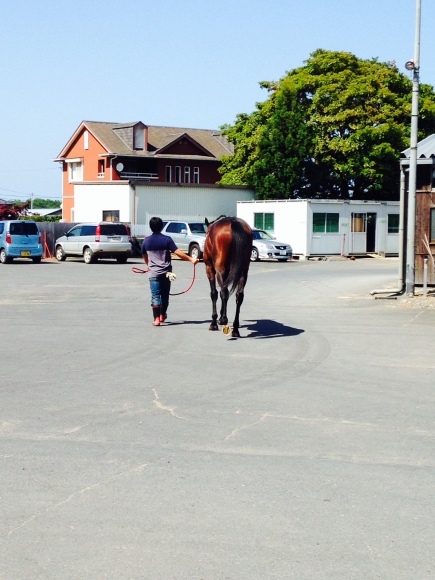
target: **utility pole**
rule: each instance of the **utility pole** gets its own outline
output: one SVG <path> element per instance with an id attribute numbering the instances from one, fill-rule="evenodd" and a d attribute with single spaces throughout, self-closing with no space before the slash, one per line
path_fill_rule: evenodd
<path id="1" fill-rule="evenodd" d="M 406 281 L 405 290 L 408 295 L 414 295 L 415 283 L 415 241 L 416 219 L 416 197 L 417 175 L 417 154 L 418 132 L 419 96 L 420 45 L 421 11 L 421 0 L 416 0 L 415 44 L 414 45 L 414 60 L 407 63 L 406 68 L 413 71 L 412 103 L 411 120 L 410 154 L 409 177 L 408 202 L 408 219 L 406 253 Z"/>

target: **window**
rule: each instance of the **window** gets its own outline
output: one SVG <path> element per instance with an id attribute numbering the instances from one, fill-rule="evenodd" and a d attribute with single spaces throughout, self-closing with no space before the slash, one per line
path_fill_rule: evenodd
<path id="1" fill-rule="evenodd" d="M 120 220 L 120 211 L 118 210 L 103 210 L 102 215 L 102 221 L 115 222 L 119 222 Z"/>
<path id="2" fill-rule="evenodd" d="M 144 150 L 144 145 L 145 141 L 144 134 L 145 136 L 144 128 L 142 127 L 134 127 L 133 136 L 133 146 L 134 150 Z"/>
<path id="3" fill-rule="evenodd" d="M 190 167 L 187 167 L 187 165 L 184 169 L 184 182 L 186 183 L 190 183 Z"/>
<path id="4" fill-rule="evenodd" d="M 432 208 L 430 211 L 430 242 L 435 243 L 435 208 Z"/>
<path id="5" fill-rule="evenodd" d="M 388 232 L 389 234 L 393 233 L 395 234 L 399 232 L 399 214 L 388 214 Z"/>
<path id="6" fill-rule="evenodd" d="M 175 182 L 177 183 L 181 183 L 181 166 L 176 166 L 175 169 Z"/>
<path id="7" fill-rule="evenodd" d="M 83 166 L 81 161 L 76 161 L 68 163 L 69 179 L 70 182 L 77 181 L 82 181 L 83 179 Z"/>
<path id="8" fill-rule="evenodd" d="M 333 213 L 313 212 L 313 233 L 339 233 L 339 213 Z"/>
<path id="9" fill-rule="evenodd" d="M 166 181 L 167 183 L 171 183 L 172 179 L 172 167 L 170 166 L 166 166 Z"/>
<path id="10" fill-rule="evenodd" d="M 194 167 L 194 180 L 193 178 L 194 183 L 198 184 L 199 182 L 199 167 Z"/>
<path id="11" fill-rule="evenodd" d="M 4 230 L 4 223 L 0 223 L 0 234 L 2 234 Z"/>
<path id="12" fill-rule="evenodd" d="M 355 233 L 365 233 L 366 231 L 367 214 L 363 213 L 352 213 L 351 231 Z"/>
<path id="13" fill-rule="evenodd" d="M 105 172 L 105 163 L 104 159 L 102 160 L 98 160 L 98 178 L 104 178 Z"/>
<path id="14" fill-rule="evenodd" d="M 254 213 L 254 226 L 255 228 L 273 232 L 274 230 L 274 213 Z"/>
<path id="15" fill-rule="evenodd" d="M 84 132 L 84 149 L 87 150 L 89 149 L 89 133 L 86 129 Z"/>
<path id="16" fill-rule="evenodd" d="M 166 229 L 166 233 L 179 233 L 183 230 L 187 231 L 186 223 L 182 223 L 170 222 Z"/>

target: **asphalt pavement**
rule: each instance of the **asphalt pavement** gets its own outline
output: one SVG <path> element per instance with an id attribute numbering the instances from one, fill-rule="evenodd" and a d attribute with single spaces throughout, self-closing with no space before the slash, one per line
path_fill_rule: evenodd
<path id="1" fill-rule="evenodd" d="M 282 579 L 311 580 L 423 580 L 435 577 L 434 523 L 435 455 L 435 364 L 432 358 L 435 310 L 408 301 L 376 299 L 369 290 L 397 285 L 398 259 L 371 259 L 252 263 L 241 314 L 241 339 L 210 331 L 211 301 L 203 264 L 198 264 L 196 280 L 190 292 L 172 297 L 167 325 L 153 328 L 147 275 L 133 274 L 131 266 L 144 267 L 138 258 L 124 265 L 109 260 L 89 265 L 77 260 L 46 260 L 39 265 L 24 261 L 0 266 L 0 514 L 0 578 L 7 580 L 47 579 L 254 580 Z M 193 265 L 176 260 L 174 294 L 190 286 Z M 230 299 L 229 316 L 234 315 L 234 298 Z"/>

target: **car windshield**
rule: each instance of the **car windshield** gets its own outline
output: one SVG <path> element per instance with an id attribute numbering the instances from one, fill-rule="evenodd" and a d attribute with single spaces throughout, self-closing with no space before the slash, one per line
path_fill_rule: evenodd
<path id="1" fill-rule="evenodd" d="M 193 223 L 190 223 L 188 224 L 192 233 L 198 233 L 205 234 L 207 230 L 207 227 L 205 223 L 197 222 Z"/>
<path id="2" fill-rule="evenodd" d="M 253 239 L 258 239 L 273 240 L 274 238 L 266 232 L 262 230 L 253 230 Z"/>

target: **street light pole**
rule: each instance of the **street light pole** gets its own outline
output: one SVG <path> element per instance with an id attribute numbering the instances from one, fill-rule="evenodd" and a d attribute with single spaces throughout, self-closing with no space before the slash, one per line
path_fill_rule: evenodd
<path id="1" fill-rule="evenodd" d="M 405 290 L 407 294 L 413 295 L 415 286 L 415 241 L 416 219 L 416 197 L 417 175 L 417 154 L 418 132 L 419 96 L 420 43 L 421 13 L 421 0 L 416 0 L 415 44 L 414 45 L 413 78 L 412 99 L 411 122 L 410 153 L 409 178 L 407 243 L 406 248 L 406 281 Z"/>

